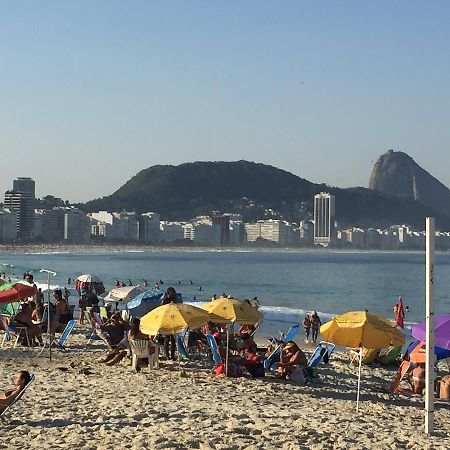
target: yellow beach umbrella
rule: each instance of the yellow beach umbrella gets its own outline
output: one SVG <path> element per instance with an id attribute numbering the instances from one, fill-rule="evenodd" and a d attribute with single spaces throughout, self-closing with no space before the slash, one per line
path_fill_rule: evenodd
<path id="1" fill-rule="evenodd" d="M 373 349 L 388 347 L 391 345 L 396 346 L 404 345 L 405 337 L 396 327 L 394 323 L 381 316 L 365 311 L 352 311 L 333 317 L 332 320 L 326 323 L 320 327 L 320 332 L 323 339 L 341 346 L 352 347 L 360 347 L 358 379 L 357 398 L 357 410 L 359 410 L 359 405 L 361 374 L 363 351 L 363 347 Z"/>
<path id="2" fill-rule="evenodd" d="M 248 302 L 229 297 L 221 297 L 201 307 L 211 315 L 210 319 L 218 323 L 230 323 L 237 322 L 243 325 L 252 325 L 261 321 L 263 317 L 261 312 L 248 303 Z"/>
<path id="3" fill-rule="evenodd" d="M 378 315 L 364 311 L 352 311 L 333 317 L 333 319 L 320 327 L 320 332 L 324 340 L 340 345 L 348 347 L 358 347 L 362 346 L 366 348 L 383 348 L 391 345 L 398 346 L 403 345 L 405 341 L 405 337 L 396 327 L 394 323 Z"/>
<path id="4" fill-rule="evenodd" d="M 208 313 L 202 309 L 188 304 L 170 303 L 156 308 L 141 318 L 140 329 L 144 334 L 155 335 L 158 333 L 165 335 L 169 335 L 181 333 L 187 328 L 195 329 L 205 325 L 209 319 Z"/>

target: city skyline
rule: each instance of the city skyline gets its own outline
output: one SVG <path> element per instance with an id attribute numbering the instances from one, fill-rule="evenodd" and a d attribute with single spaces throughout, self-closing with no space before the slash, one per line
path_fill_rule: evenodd
<path id="1" fill-rule="evenodd" d="M 49 1 L 41 3 L 7 4 L 0 19 L 3 38 L 0 50 L 6 70 L 2 72 L 1 138 L 2 156 L 13 163 L 14 176 L 31 176 L 39 186 L 37 197 L 50 194 L 78 203 L 111 194 L 139 171 L 156 164 L 177 164 L 193 161 L 233 161 L 243 159 L 273 165 L 314 182 L 342 187 L 367 186 L 374 161 L 389 148 L 405 152 L 444 184 L 450 187 L 450 176 L 446 169 L 450 164 L 448 117 L 450 101 L 450 60 L 448 55 L 450 4 L 440 1 L 425 5 L 419 2 L 331 3 L 325 5 L 285 1 L 282 6 L 258 2 L 220 4 L 188 3 L 153 4 L 137 1 L 132 7 L 116 1 L 72 4 Z M 3 177 L 0 181 L 2 193 L 10 187 Z"/>

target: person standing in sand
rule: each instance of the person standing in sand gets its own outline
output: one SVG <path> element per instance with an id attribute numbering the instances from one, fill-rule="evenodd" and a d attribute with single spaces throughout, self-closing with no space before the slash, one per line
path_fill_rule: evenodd
<path id="1" fill-rule="evenodd" d="M 311 323 L 312 339 L 314 343 L 316 342 L 321 324 L 321 320 L 316 311 L 313 311 L 313 312 L 310 319 Z"/>
<path id="2" fill-rule="evenodd" d="M 311 321 L 309 315 L 306 315 L 303 321 L 302 325 L 304 329 L 305 337 L 305 343 L 308 343 L 311 329 Z"/>
<path id="3" fill-rule="evenodd" d="M 165 335 L 164 338 L 164 351 L 165 355 L 168 360 L 170 359 L 174 360 L 175 358 L 176 343 L 175 340 L 174 335 Z M 176 290 L 172 287 L 167 288 L 165 296 L 162 300 L 161 305 L 164 305 L 172 303 L 176 303 Z M 169 353 L 169 345 L 170 347 L 170 356 Z"/>

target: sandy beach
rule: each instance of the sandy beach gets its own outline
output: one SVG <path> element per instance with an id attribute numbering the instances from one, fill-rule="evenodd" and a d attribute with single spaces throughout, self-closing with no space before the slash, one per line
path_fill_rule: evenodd
<path id="1" fill-rule="evenodd" d="M 95 362 L 107 351 L 99 340 L 86 346 L 88 329 L 77 327 L 69 340 L 69 352 L 54 351 L 51 363 L 46 352 L 38 357 L 38 349 L 1 349 L 0 354 L 0 373 L 3 389 L 7 388 L 14 373 L 23 369 L 35 372 L 36 380 L 19 404 L 12 409 L 0 437 L 0 448 L 91 449 L 248 449 L 307 449 L 311 448 L 380 449 L 446 449 L 450 448 L 450 405 L 436 405 L 436 435 L 430 438 L 423 434 L 423 400 L 419 397 L 377 392 L 393 376 L 395 369 L 363 368 L 361 412 L 357 413 L 355 407 L 357 372 L 356 367 L 350 367 L 344 354 L 335 353 L 327 366 L 320 366 L 318 383 L 299 386 L 270 376 L 263 379 L 212 377 L 212 366 L 201 362 L 181 362 L 187 378 L 180 377 L 177 363 L 162 361 L 160 370 L 144 368 L 137 374 L 125 363 L 110 367 Z"/>

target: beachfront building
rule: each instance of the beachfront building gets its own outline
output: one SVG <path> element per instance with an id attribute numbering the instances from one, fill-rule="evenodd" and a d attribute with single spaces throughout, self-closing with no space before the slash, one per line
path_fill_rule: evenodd
<path id="1" fill-rule="evenodd" d="M 201 223 L 195 225 L 195 232 L 193 240 L 195 244 L 203 246 L 208 246 L 217 247 L 221 246 L 221 225 L 215 224 L 209 224 Z"/>
<path id="2" fill-rule="evenodd" d="M 20 192 L 22 191 L 12 190 L 6 191 L 4 199 L 4 207 L 13 212 L 16 213 L 16 221 L 17 237 L 23 241 L 31 241 L 33 233 L 34 215 L 35 204 L 36 200 L 33 192 Z M 27 184 L 27 189 L 31 190 L 30 184 Z"/>
<path id="3" fill-rule="evenodd" d="M 160 242 L 160 232 L 161 234 L 160 225 L 160 214 L 152 212 L 146 212 L 141 215 L 138 220 L 139 224 L 139 240 L 143 242 L 152 244 L 156 244 Z"/>
<path id="4" fill-rule="evenodd" d="M 89 242 L 91 233 L 90 226 L 90 221 L 88 217 L 85 213 L 81 211 L 76 208 L 66 208 L 64 212 L 63 239 L 65 242 L 72 243 L 77 243 L 81 244 Z"/>
<path id="5" fill-rule="evenodd" d="M 116 212 L 110 213 L 106 211 L 99 211 L 99 212 L 87 214 L 91 218 L 92 229 L 91 234 L 96 237 L 99 237 L 110 240 L 118 240 L 127 242 L 136 241 L 139 239 L 139 224 L 135 212 Z"/>
<path id="6" fill-rule="evenodd" d="M 64 224 L 64 212 L 56 208 L 51 210 L 43 209 L 36 209 L 35 212 L 33 226 L 33 240 L 40 242 L 44 242 L 48 243 L 55 242 L 59 242 L 63 240 Z"/>
<path id="7" fill-rule="evenodd" d="M 195 225 L 189 222 L 188 223 L 184 223 L 182 224 L 183 230 L 183 237 L 185 240 L 189 240 L 193 241 L 195 237 Z"/>
<path id="8" fill-rule="evenodd" d="M 269 219 L 267 220 L 262 220 L 257 222 L 260 223 L 260 237 L 265 240 L 277 243 L 281 246 L 287 246 L 287 228 L 286 223 L 280 220 Z"/>
<path id="9" fill-rule="evenodd" d="M 0 208 L 0 243 L 6 243 L 15 241 L 17 237 L 17 214 L 14 212 L 4 208 Z"/>
<path id="10" fill-rule="evenodd" d="M 220 241 L 219 246 L 228 246 L 230 242 L 230 216 L 226 214 L 221 214 L 217 211 L 213 211 L 212 221 L 212 225 L 220 227 Z"/>
<path id="11" fill-rule="evenodd" d="M 238 221 L 230 220 L 230 228 L 229 245 L 234 246 L 242 246 L 244 242 L 245 236 L 245 229 L 244 224 L 242 221 Z"/>
<path id="12" fill-rule="evenodd" d="M 33 197 L 35 197 L 35 182 L 32 178 L 26 177 L 18 177 L 17 179 L 13 180 L 13 191 L 30 194 Z"/>
<path id="13" fill-rule="evenodd" d="M 184 238 L 184 230 L 183 225 L 179 222 L 160 221 L 160 228 L 161 231 L 160 236 L 160 243 L 172 243 L 178 241 L 182 241 Z"/>
<path id="14" fill-rule="evenodd" d="M 315 195 L 314 200 L 314 244 L 329 245 L 334 242 L 335 236 L 335 228 L 334 224 L 335 210 L 335 197 L 331 194 L 322 192 Z"/>
<path id="15" fill-rule="evenodd" d="M 260 227 L 261 229 L 260 223 L 245 223 L 244 227 L 245 231 L 245 241 L 248 242 L 256 242 L 257 240 L 260 236 Z"/>

